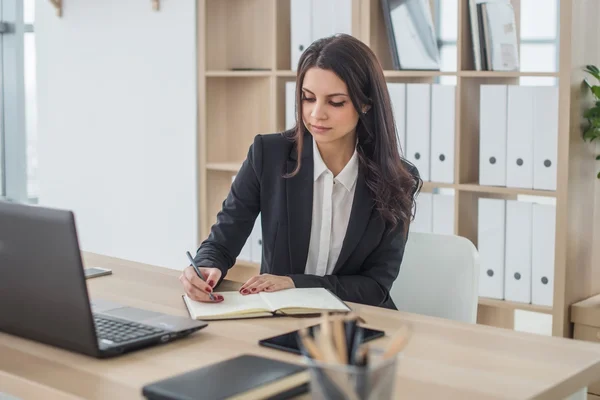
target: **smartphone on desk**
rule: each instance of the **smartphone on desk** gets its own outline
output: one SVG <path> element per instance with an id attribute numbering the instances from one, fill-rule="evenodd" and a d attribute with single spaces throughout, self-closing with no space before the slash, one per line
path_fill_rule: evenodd
<path id="1" fill-rule="evenodd" d="M 89 267 L 84 269 L 86 279 L 90 279 L 96 277 L 112 274 L 112 270 L 104 268 L 98 267 Z"/>
<path id="2" fill-rule="evenodd" d="M 301 355 L 301 353 L 298 342 L 299 338 L 299 330 L 280 335 L 260 340 L 259 345 L 272 348 L 279 350 Z M 364 334 L 362 344 L 384 336 L 386 334 L 382 331 L 358 326 L 363 330 Z M 308 334 L 312 337 L 314 334 L 314 328 L 320 325 L 315 325 L 308 328 Z"/>

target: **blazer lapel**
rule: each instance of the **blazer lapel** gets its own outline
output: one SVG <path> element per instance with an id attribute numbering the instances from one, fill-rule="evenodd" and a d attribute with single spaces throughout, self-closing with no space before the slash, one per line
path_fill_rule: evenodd
<path id="1" fill-rule="evenodd" d="M 286 178 L 287 213 L 289 226 L 288 227 L 288 246 L 290 253 L 290 265 L 292 274 L 300 274 L 304 273 L 308 255 L 312 220 L 313 198 L 313 191 L 314 179 L 313 175 L 314 167 L 312 149 L 311 136 L 305 134 L 302 155 L 302 165 L 297 175 L 291 178 Z M 287 162 L 287 173 L 292 172 L 296 166 L 298 156 L 295 145 L 290 154 L 290 158 Z"/>
<path id="2" fill-rule="evenodd" d="M 333 271 L 333 275 L 339 270 L 359 243 L 364 233 L 370 218 L 373 206 L 373 201 L 365 181 L 364 176 L 359 169 L 359 173 L 357 179 L 355 192 L 349 221 L 346 233 L 339 256 Z"/>

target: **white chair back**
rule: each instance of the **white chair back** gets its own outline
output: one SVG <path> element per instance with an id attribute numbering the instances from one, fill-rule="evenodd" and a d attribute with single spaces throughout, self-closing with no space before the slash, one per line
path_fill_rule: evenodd
<path id="1" fill-rule="evenodd" d="M 445 318 L 470 323 L 476 323 L 478 299 L 479 263 L 479 254 L 472 242 L 461 236 L 410 232 L 398 277 L 394 283 L 390 294 L 398 309 L 409 312 Z"/>

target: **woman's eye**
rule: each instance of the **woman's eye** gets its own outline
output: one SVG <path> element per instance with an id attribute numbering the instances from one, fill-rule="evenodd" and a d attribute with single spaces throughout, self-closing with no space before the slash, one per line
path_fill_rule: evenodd
<path id="1" fill-rule="evenodd" d="M 304 96 L 302 98 L 303 101 L 308 101 L 310 102 L 315 101 L 315 98 L 308 98 Z"/>
<path id="2" fill-rule="evenodd" d="M 345 103 L 345 101 L 341 101 L 343 102 L 330 102 L 331 105 L 335 107 L 342 107 Z"/>

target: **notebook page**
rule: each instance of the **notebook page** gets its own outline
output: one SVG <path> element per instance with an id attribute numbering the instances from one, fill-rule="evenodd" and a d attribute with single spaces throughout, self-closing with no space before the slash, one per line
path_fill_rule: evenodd
<path id="1" fill-rule="evenodd" d="M 200 317 L 207 316 L 216 316 L 230 314 L 241 313 L 251 311 L 268 311 L 268 304 L 257 294 L 243 295 L 237 291 L 232 291 L 230 292 L 221 292 L 217 293 L 224 297 L 223 301 L 219 303 L 205 303 L 192 300 L 185 294 L 186 302 L 188 303 L 193 314 Z"/>
<path id="2" fill-rule="evenodd" d="M 323 288 L 296 288 L 273 292 L 261 292 L 260 294 L 268 304 L 272 311 L 285 308 L 302 308 L 322 310 L 335 310 L 350 311 L 350 309 L 336 297 L 327 290 Z"/>

